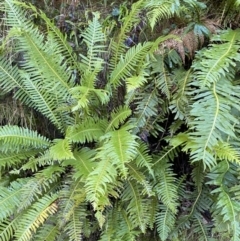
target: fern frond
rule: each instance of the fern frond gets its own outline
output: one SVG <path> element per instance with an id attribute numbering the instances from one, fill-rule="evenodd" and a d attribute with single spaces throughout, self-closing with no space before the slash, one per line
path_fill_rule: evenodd
<path id="1" fill-rule="evenodd" d="M 32 205 L 32 206 L 23 216 L 22 222 L 20 223 L 15 235 L 15 236 L 19 241 L 23 241 L 30 240 L 34 233 L 36 233 L 38 227 L 44 223 L 47 218 L 57 212 L 57 204 L 55 203 L 57 196 L 53 195 L 52 197 L 50 196 L 45 196 Z"/>
<path id="2" fill-rule="evenodd" d="M 1 153 L 0 156 L 0 168 L 7 168 L 9 169 L 13 167 L 14 165 L 15 167 L 19 166 L 19 164 L 24 162 L 25 161 L 29 158 L 34 156 L 34 155 L 38 153 L 38 150 L 34 151 L 28 151 L 22 150 L 16 153 L 6 153 L 8 154 Z"/>
<path id="3" fill-rule="evenodd" d="M 130 133 L 130 131 L 132 127 L 131 125 L 126 125 L 117 130 L 106 133 L 105 135 L 100 138 L 103 142 L 103 146 L 100 148 L 102 157 L 103 158 L 109 157 L 123 176 L 126 177 L 127 175 L 127 169 L 124 163 L 128 163 L 136 157 L 137 153 L 138 142 L 135 140 L 139 137 Z"/>
<path id="4" fill-rule="evenodd" d="M 70 165 L 74 167 L 75 170 L 74 171 L 73 178 L 75 178 L 75 180 L 80 178 L 82 180 L 86 179 L 87 177 L 92 171 L 96 166 L 96 162 L 94 160 L 95 154 L 96 156 L 96 151 L 85 147 L 78 151 L 74 151 L 73 156 L 74 154 L 74 159 L 67 160 L 63 162 L 63 165 L 66 166 Z"/>
<path id="5" fill-rule="evenodd" d="M 141 195 L 141 187 L 133 180 L 127 180 L 125 184 L 124 189 L 122 195 L 122 199 L 123 201 L 128 203 L 127 208 L 127 213 L 131 223 L 135 226 L 139 227 L 142 232 L 145 232 L 147 226 L 149 214 L 148 216 L 148 203 L 149 201 L 145 197 Z"/>
<path id="6" fill-rule="evenodd" d="M 173 98 L 172 98 L 170 107 L 169 107 L 174 114 L 175 112 L 175 117 L 176 121 L 178 119 L 182 120 L 186 118 L 188 118 L 187 117 L 189 113 L 189 107 L 191 103 L 191 101 L 189 98 L 188 93 L 192 92 L 191 91 L 190 87 L 192 75 L 191 74 L 191 69 L 187 71 L 186 71 L 182 69 L 180 71 L 176 71 L 175 73 L 177 77 L 177 84 L 178 88 L 176 92 L 173 94 Z"/>
<path id="7" fill-rule="evenodd" d="M 164 205 L 159 205 L 159 210 L 156 215 L 156 221 L 157 229 L 159 236 L 163 241 L 167 240 L 169 235 L 172 231 L 173 230 L 176 219 L 176 217 L 174 213 L 169 208 Z"/>
<path id="8" fill-rule="evenodd" d="M 165 94 L 168 99 L 170 99 L 172 94 L 172 84 L 173 86 L 172 80 L 170 74 L 167 69 L 164 62 L 164 56 L 160 55 L 156 55 L 155 58 L 156 59 L 151 65 L 152 69 L 152 73 L 153 75 L 157 75 L 155 78 L 156 87 L 161 90 L 163 94 Z"/>
<path id="9" fill-rule="evenodd" d="M 140 0 L 135 3 L 132 3 L 130 12 L 124 17 L 123 21 L 123 25 L 121 26 L 120 33 L 117 35 L 115 40 L 111 42 L 112 57 L 110 63 L 110 68 L 113 72 L 121 59 L 121 56 L 125 53 L 127 49 L 124 43 L 127 37 L 127 33 L 129 33 L 130 32 L 132 27 L 139 22 L 139 15 L 142 10 L 144 0 Z"/>
<path id="10" fill-rule="evenodd" d="M 113 190 L 115 189 L 117 185 L 116 181 L 117 173 L 115 166 L 114 167 L 112 161 L 109 157 L 105 156 L 105 158 L 98 162 L 98 164 L 96 168 L 91 172 L 87 178 L 86 183 L 85 185 L 86 189 L 87 200 L 91 202 L 95 210 L 103 210 L 105 206 L 106 206 L 110 205 L 110 201 L 108 195 L 110 194 L 117 197 L 119 195 Z"/>
<path id="11" fill-rule="evenodd" d="M 85 118 L 83 121 L 75 125 L 69 127 L 67 131 L 67 135 L 66 136 L 68 140 L 74 143 L 84 143 L 89 142 L 98 141 L 100 138 L 104 133 L 104 128 L 103 128 L 101 120 L 95 120 L 92 118 Z"/>
<path id="12" fill-rule="evenodd" d="M 136 132 L 139 132 L 139 129 L 144 128 L 148 126 L 148 122 L 150 119 L 150 117 L 154 117 L 157 116 L 158 112 L 158 105 L 160 101 L 158 97 L 157 89 L 155 87 L 154 89 L 147 92 L 139 93 L 137 97 L 135 97 L 136 102 L 137 106 L 134 114 L 136 115 L 131 119 L 132 124 L 133 122 L 137 127 L 138 131 Z"/>
<path id="13" fill-rule="evenodd" d="M 204 221 L 200 219 L 203 217 L 194 217 L 193 220 L 193 230 L 195 234 L 196 234 L 199 241 L 207 241 L 211 238 L 209 236 L 210 230 L 210 226 L 207 224 L 202 222 L 204 222 Z"/>
<path id="14" fill-rule="evenodd" d="M 4 126 L 0 127 L 0 141 L 3 146 L 2 147 L 1 151 L 5 152 L 12 151 L 16 151 L 18 152 L 23 148 L 27 150 L 36 149 L 40 148 L 43 149 L 47 148 L 50 144 L 50 142 L 47 138 L 42 136 L 35 131 L 32 131 L 28 129 L 16 126 Z"/>
<path id="15" fill-rule="evenodd" d="M 21 77 L 19 74 L 17 66 L 12 66 L 12 65 L 9 60 L 6 59 L 1 57 L 0 62 L 0 84 L 1 90 L 2 90 L 7 93 L 8 93 L 16 88 L 17 90 L 17 92 L 23 92 L 22 95 L 24 94 L 27 95 L 26 90 L 25 92 Z"/>
<path id="16" fill-rule="evenodd" d="M 24 9 L 29 9 L 39 16 L 39 17 L 45 21 L 49 35 L 51 35 L 50 39 L 53 39 L 55 43 L 58 43 L 58 53 L 60 53 L 64 54 L 65 58 L 65 59 L 70 67 L 76 69 L 76 71 L 79 67 L 76 56 L 73 51 L 73 50 L 67 41 L 67 36 L 64 36 L 54 22 L 49 19 L 44 12 L 38 9 L 33 5 L 31 4 L 27 4 L 23 2 L 18 2 L 15 1 L 16 6 L 20 6 Z"/>
<path id="17" fill-rule="evenodd" d="M 52 224 L 51 221 L 46 220 L 49 222 L 44 223 L 44 225 L 38 228 L 36 235 L 34 235 L 34 240 L 37 241 L 47 240 L 50 241 L 55 241 L 56 239 L 56 237 L 58 237 L 60 232 L 57 225 Z M 51 217 L 48 219 L 51 220 Z"/>
<path id="18" fill-rule="evenodd" d="M 81 206 L 77 206 L 79 207 L 75 207 L 74 211 L 71 216 L 68 223 L 67 224 L 64 228 L 64 230 L 68 236 L 70 241 L 82 240 L 83 235 L 82 234 L 83 224 L 81 220 L 85 215 L 86 217 L 85 206 L 84 208 Z"/>
<path id="19" fill-rule="evenodd" d="M 19 212 L 25 209 L 31 205 L 40 198 L 43 194 L 48 192 L 52 187 L 55 184 L 59 185 L 59 178 L 62 172 L 63 172 L 63 168 L 54 166 L 50 166 L 35 175 L 35 177 L 28 180 L 26 184 L 22 187 L 21 192 L 20 198 L 21 202 L 18 206 L 18 212 Z"/>
<path id="20" fill-rule="evenodd" d="M 152 187 L 146 179 L 146 178 L 143 174 L 143 173 L 139 171 L 137 167 L 132 163 L 127 163 L 127 166 L 129 171 L 129 175 L 144 187 L 143 188 L 142 194 L 144 195 L 148 195 L 149 197 L 153 195 Z"/>
<path id="21" fill-rule="evenodd" d="M 142 167 L 143 167 L 147 168 L 148 172 L 152 175 L 152 177 L 154 176 L 152 166 L 152 157 L 149 153 L 149 151 L 148 147 L 145 143 L 141 142 L 137 150 L 137 156 L 134 160 L 134 164 L 135 162 L 137 166 L 141 168 Z"/>
<path id="22" fill-rule="evenodd" d="M 198 52 L 196 56 L 196 60 L 193 64 L 194 74 L 201 84 L 201 87 L 207 86 L 208 87 L 212 86 L 212 84 L 218 82 L 221 78 L 225 78 L 231 81 L 234 77 L 235 69 L 235 61 L 240 61 L 240 55 L 238 52 L 240 46 L 239 42 L 240 32 L 239 30 L 233 30 L 229 29 L 227 30 L 221 31 L 219 35 L 212 37 L 211 41 L 217 42 L 217 44 L 211 44 L 209 49 L 205 49 Z"/>
<path id="23" fill-rule="evenodd" d="M 177 180 L 174 173 L 173 172 L 171 166 L 171 164 L 165 160 L 162 160 L 157 169 L 155 166 L 156 171 L 155 175 L 157 178 L 158 182 L 156 183 L 155 190 L 158 195 L 159 198 L 163 203 L 167 207 L 171 210 L 171 212 L 175 214 L 177 212 L 178 200 L 179 194 L 178 196 L 178 191 Z"/>
<path id="24" fill-rule="evenodd" d="M 50 155 L 52 158 L 53 159 L 60 161 L 68 159 L 74 159 L 73 153 L 72 152 L 70 143 L 68 139 L 56 139 L 53 141 L 54 145 L 50 147 Z"/>
<path id="25" fill-rule="evenodd" d="M 64 232 L 68 235 L 69 240 L 82 240 L 81 237 L 82 237 L 83 221 L 86 215 L 86 207 L 84 202 L 85 200 L 86 194 L 84 189 L 83 186 L 84 185 L 80 179 L 79 179 L 71 183 L 67 183 L 65 184 L 60 192 L 59 197 L 59 210 L 60 210 L 58 218 L 59 218 L 59 228 L 63 228 Z"/>
<path id="26" fill-rule="evenodd" d="M 21 203 L 21 198 L 20 200 L 22 190 L 26 180 L 21 180 L 10 183 L 12 184 L 8 188 L 1 186 L 0 189 L 0 207 L 2 211 L 0 213 L 0 220 L 1 222 L 8 217 L 9 217 L 14 214 Z"/>
<path id="27" fill-rule="evenodd" d="M 121 80 L 123 80 L 133 75 L 131 74 L 136 72 L 136 68 L 139 68 L 143 63 L 146 57 L 148 52 L 151 48 L 153 43 L 147 42 L 143 44 L 140 43 L 137 45 L 129 49 L 124 58 L 122 56 L 121 58 L 111 74 L 109 81 L 109 83 L 113 85 L 114 87 L 115 88 L 121 84 Z"/>
<path id="28" fill-rule="evenodd" d="M 195 132 L 190 133 L 191 142 L 186 146 L 192 149 L 191 155 L 194 162 L 203 160 L 204 166 L 210 167 L 216 164 L 215 155 L 213 151 L 215 147 L 219 146 L 219 143 L 226 142 L 227 138 L 236 139 L 234 127 L 238 122 L 237 118 L 232 114 L 232 108 L 240 108 L 237 106 L 238 100 L 236 90 L 238 87 L 232 85 L 229 81 L 225 80 L 220 80 L 216 83 L 217 84 L 213 83 L 212 89 L 203 88 L 203 89 L 197 91 L 198 94 L 194 97 L 194 104 L 192 105 L 192 109 L 190 113 L 194 118 L 193 120 L 189 122 L 191 129 L 195 128 Z"/>
<path id="29" fill-rule="evenodd" d="M 178 0 L 172 0 L 162 1 L 152 0 L 146 3 L 146 7 L 149 9 L 148 14 L 148 16 L 150 23 L 151 28 L 153 29 L 157 22 L 158 21 L 164 19 L 168 19 L 172 17 L 176 14 L 178 15 L 179 14 L 180 6 L 180 1 Z"/>
<path id="30" fill-rule="evenodd" d="M 24 88 L 28 95 L 21 92 L 16 93 L 16 97 L 19 98 L 28 105 L 35 108 L 49 118 L 59 129 L 63 130 L 66 124 L 71 123 L 71 117 L 65 113 L 57 110 L 60 104 L 65 103 L 70 96 L 68 91 L 72 85 L 71 75 L 71 71 L 64 60 L 64 56 L 58 52 L 58 45 L 52 40 L 50 34 L 48 39 L 44 42 L 44 35 L 28 20 L 24 16 L 25 12 L 20 7 L 16 5 L 10 0 L 5 1 L 8 12 L 8 17 L 7 24 L 11 27 L 12 35 L 15 35 L 17 40 L 17 45 L 20 50 L 24 52 L 24 61 L 21 67 L 22 68 L 21 75 Z"/>
<path id="31" fill-rule="evenodd" d="M 120 106 L 115 110 L 111 112 L 111 119 L 105 131 L 106 132 L 108 132 L 110 130 L 117 129 L 120 125 L 122 123 L 130 116 L 132 112 L 130 108 L 127 106 Z"/>
<path id="32" fill-rule="evenodd" d="M 208 175 L 210 181 L 207 183 L 216 187 L 211 192 L 215 201 L 212 207 L 212 214 L 216 224 L 220 224 L 219 221 L 226 225 L 230 224 L 229 229 L 229 235 L 232 234 L 232 240 L 236 241 L 240 240 L 240 235 L 239 214 L 240 206 L 239 201 L 235 199 L 234 194 L 229 191 L 229 186 L 232 185 L 232 177 L 229 178 L 230 173 L 233 172 L 232 168 L 234 168 L 225 160 L 218 163 L 218 165 L 214 167 Z"/>
<path id="33" fill-rule="evenodd" d="M 98 20 L 99 18 L 99 13 L 93 13 L 93 19 L 88 26 L 88 28 L 81 35 L 83 38 L 83 40 L 86 44 L 88 49 L 87 56 L 80 55 L 82 58 L 82 64 L 84 64 L 84 73 L 88 74 L 94 71 L 95 71 L 96 65 L 97 63 L 101 63 L 104 61 L 100 58 L 99 57 L 99 53 L 103 53 L 105 49 L 105 45 L 103 44 L 106 40 L 106 37 L 102 29 L 102 27 Z M 87 79 L 84 80 L 87 81 Z M 101 69 L 100 67 L 99 70 Z"/>
<path id="34" fill-rule="evenodd" d="M 2 222 L 0 222 L 0 237 L 2 241 L 7 241 L 12 240 L 13 237 L 18 227 L 20 222 L 21 222 L 22 214 L 18 214 L 14 216 L 14 219 L 8 218 L 10 219 L 6 219 Z"/>

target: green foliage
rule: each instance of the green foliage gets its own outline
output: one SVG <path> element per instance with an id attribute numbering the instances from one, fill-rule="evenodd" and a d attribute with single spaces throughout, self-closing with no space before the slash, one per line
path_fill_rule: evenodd
<path id="1" fill-rule="evenodd" d="M 31 5 L 11 0 L 4 0 L 0 6 L 7 29 L 6 39 L 11 41 L 13 53 L 21 52 L 24 58 L 17 64 L 3 51 L 0 57 L 0 91 L 39 113 L 37 124 L 41 125 L 41 118 L 45 117 L 55 134 L 24 127 L 19 124 L 0 126 L 0 239 L 4 241 L 57 240 L 117 240 L 121 241 L 156 240 L 240 240 L 240 213 L 239 140 L 240 134 L 239 109 L 239 29 L 224 29 L 211 36 L 201 22 L 206 5 L 198 0 L 184 1 L 137 1 L 123 11 L 116 22 L 120 27 L 109 35 L 103 24 L 100 13 L 96 12 L 88 16 L 89 21 L 82 29 L 78 29 L 81 40 L 81 52 L 78 56 L 68 42 L 68 36 L 61 32 L 45 14 Z M 148 41 L 141 41 L 130 47 L 124 44 L 131 31 L 136 31 L 144 13 L 149 19 L 149 27 L 153 29 L 162 20 L 182 19 L 187 31 L 193 28 L 193 34 L 199 37 L 206 35 L 210 38 L 208 44 L 196 53 L 192 63 L 184 64 L 179 55 L 189 56 L 187 51 L 177 48 L 169 52 L 163 47 L 179 40 L 172 35 L 158 36 Z M 46 30 L 34 23 L 33 17 L 44 22 Z M 198 16 L 190 16 L 190 20 L 183 14 L 190 14 L 195 9 Z"/>

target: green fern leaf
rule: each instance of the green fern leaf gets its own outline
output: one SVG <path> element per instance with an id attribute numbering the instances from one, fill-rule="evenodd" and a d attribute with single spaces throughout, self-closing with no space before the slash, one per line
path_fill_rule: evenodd
<path id="1" fill-rule="evenodd" d="M 167 207 L 163 205 L 160 205 L 159 208 L 160 209 L 156 215 L 156 220 L 157 230 L 159 234 L 159 236 L 163 241 L 167 240 L 169 235 L 172 231 L 173 230 L 176 219 L 175 214 Z"/>
<path id="2" fill-rule="evenodd" d="M 18 214 L 14 216 L 14 219 L 7 219 L 0 223 L 0 237 L 2 241 L 7 241 L 12 240 L 13 237 L 18 227 L 20 222 L 21 222 L 22 214 Z"/>
<path id="3" fill-rule="evenodd" d="M 81 123 L 74 125 L 68 128 L 66 138 L 74 143 L 84 143 L 89 142 L 98 141 L 100 138 L 104 133 L 104 132 L 101 120 L 96 120 L 88 118 L 85 118 Z"/>
<path id="4" fill-rule="evenodd" d="M 150 25 L 152 29 L 153 29 L 157 22 L 158 21 L 164 19 L 168 19 L 174 16 L 174 14 L 179 14 L 180 6 L 180 1 L 178 0 L 174 0 L 160 1 L 155 0 L 148 2 L 146 5 L 146 7 L 150 9 L 148 13 L 148 17 L 150 21 Z"/>
<path id="5" fill-rule="evenodd" d="M 21 198 L 20 200 L 22 190 L 24 185 L 27 180 L 19 180 L 18 182 L 16 181 L 11 183 L 10 187 L 8 188 L 1 186 L 0 189 L 0 207 L 2 211 L 0 213 L 0 221 L 2 222 L 5 218 L 9 217 L 14 214 L 21 203 Z"/>
<path id="6" fill-rule="evenodd" d="M 174 174 L 171 168 L 171 164 L 166 161 L 161 161 L 158 166 L 157 171 L 154 176 L 156 176 L 158 181 L 156 184 L 156 192 L 158 196 L 165 206 L 166 205 L 171 211 L 171 212 L 175 214 L 177 212 L 178 200 L 179 197 L 178 194 L 177 180 L 174 176 Z"/>
<path id="7" fill-rule="evenodd" d="M 134 160 L 134 164 L 135 162 L 138 167 L 143 167 L 147 168 L 148 172 L 154 177 L 154 175 L 152 167 L 152 158 L 148 152 L 149 152 L 148 146 L 144 143 L 142 142 L 141 141 L 137 151 L 137 156 Z"/>
<path id="8" fill-rule="evenodd" d="M 125 163 L 129 162 L 135 158 L 137 154 L 137 148 L 139 144 L 136 142 L 137 137 L 129 132 L 129 130 L 133 127 L 128 125 L 123 127 L 122 127 L 118 130 L 112 131 L 107 133 L 103 136 L 101 138 L 102 142 L 103 140 L 103 145 L 100 149 L 102 157 L 103 158 L 104 158 L 108 157 L 112 159 L 112 161 L 117 167 L 121 174 L 125 177 L 127 176 L 127 169 L 125 165 Z"/>
<path id="9" fill-rule="evenodd" d="M 138 226 L 142 232 L 145 232 L 148 220 L 148 201 L 144 198 L 142 197 L 140 187 L 132 180 L 133 181 L 128 180 L 125 184 L 124 190 L 122 194 L 122 200 L 128 203 L 127 209 L 127 213 L 131 222 L 134 226 Z"/>
<path id="10" fill-rule="evenodd" d="M 28 129 L 19 127 L 17 126 L 3 126 L 1 127 L 0 128 L 0 141 L 3 146 L 2 151 L 6 152 L 10 150 L 19 152 L 22 148 L 27 149 L 31 149 L 35 148 L 36 149 L 40 148 L 44 149 L 48 147 L 50 145 L 50 141 L 45 137 L 39 135 L 36 131 L 32 131 Z"/>
<path id="11" fill-rule="evenodd" d="M 25 220 L 20 223 L 15 235 L 18 241 L 25 241 L 30 240 L 34 233 L 36 233 L 38 227 L 43 224 L 48 217 L 53 214 L 56 213 L 57 209 L 57 204 L 53 201 L 56 201 L 57 196 L 46 196 L 40 199 L 34 205 L 33 203 L 32 207 L 23 215 L 22 220 Z"/>
<path id="12" fill-rule="evenodd" d="M 87 200 L 91 202 L 95 210 L 103 210 L 105 206 L 106 206 L 110 205 L 110 201 L 108 197 L 109 194 L 116 197 L 119 195 L 113 190 L 115 189 L 117 185 L 116 181 L 117 173 L 115 166 L 114 167 L 112 161 L 109 157 L 105 156 L 105 158 L 100 161 L 99 161 L 97 166 L 89 175 L 87 179 L 85 184 L 86 190 Z"/>
<path id="13" fill-rule="evenodd" d="M 45 224 L 39 228 L 36 234 L 35 236 L 34 234 L 34 240 L 37 241 L 41 241 L 46 240 L 51 241 L 55 241 L 56 239 L 59 235 L 59 230 L 57 225 L 51 224 L 50 222 Z M 51 218 L 52 217 L 48 218 L 51 219 Z"/>
<path id="14" fill-rule="evenodd" d="M 211 41 L 218 41 L 218 42 L 222 41 L 222 43 L 215 44 L 209 45 L 212 47 L 198 52 L 196 56 L 197 61 L 194 62 L 193 67 L 195 73 L 194 74 L 200 82 L 202 87 L 205 86 L 211 87 L 210 86 L 218 81 L 222 78 L 225 78 L 230 80 L 234 78 L 235 68 L 235 61 L 240 61 L 240 54 L 237 52 L 240 46 L 238 42 L 240 35 L 240 30 L 229 30 L 231 29 L 220 32 L 220 35 L 214 36 Z"/>
<path id="15" fill-rule="evenodd" d="M 73 154 L 71 150 L 71 146 L 68 139 L 56 139 L 53 141 L 54 145 L 50 147 L 50 155 L 52 158 L 53 159 L 60 161 L 68 159 L 74 159 L 74 158 Z"/>
<path id="16" fill-rule="evenodd" d="M 110 122 L 107 127 L 105 131 L 105 132 L 109 132 L 107 131 L 115 129 L 119 128 L 120 124 L 125 122 L 124 121 L 131 115 L 132 112 L 131 109 L 127 106 L 121 106 L 111 113 L 111 118 Z"/>
<path id="17" fill-rule="evenodd" d="M 86 179 L 88 175 L 93 171 L 96 166 L 96 162 L 94 162 L 94 158 L 96 154 L 96 151 L 88 148 L 82 148 L 82 149 L 78 151 L 74 151 L 74 159 L 64 161 L 63 164 L 66 166 L 70 165 L 74 167 L 75 171 L 75 172 L 73 175 L 74 178 L 77 179 L 81 178 L 81 180 Z"/>
<path id="18" fill-rule="evenodd" d="M 124 58 L 122 57 L 118 63 L 116 67 L 111 74 L 109 82 L 115 87 L 113 88 L 115 88 L 120 85 L 121 80 L 129 77 L 132 76 L 132 73 L 135 73 L 136 69 L 137 68 L 141 65 L 142 65 L 146 57 L 148 52 L 151 48 L 153 43 L 147 42 L 143 44 L 139 44 L 129 49 Z"/>
<path id="19" fill-rule="evenodd" d="M 127 166 L 129 170 L 129 175 L 143 186 L 143 190 L 142 193 L 143 195 L 147 194 L 149 197 L 153 195 L 152 187 L 148 182 L 146 179 L 146 178 L 138 169 L 133 163 L 127 163 Z"/>

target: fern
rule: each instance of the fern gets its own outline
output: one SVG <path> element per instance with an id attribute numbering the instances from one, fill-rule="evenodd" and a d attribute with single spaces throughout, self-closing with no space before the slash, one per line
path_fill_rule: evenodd
<path id="1" fill-rule="evenodd" d="M 163 241 L 167 240 L 169 235 L 173 229 L 176 218 L 173 212 L 167 207 L 163 205 L 159 205 L 159 210 L 157 214 L 156 215 L 156 219 L 157 229 L 160 237 Z"/>
<path id="2" fill-rule="evenodd" d="M 18 240 L 20 241 L 29 240 L 36 231 L 39 226 L 44 223 L 46 219 L 57 211 L 57 206 L 55 202 L 54 201 L 56 200 L 56 196 L 51 197 L 45 196 L 32 206 L 32 208 L 28 210 L 29 211 L 25 214 L 24 214 L 22 218 L 24 218 L 25 222 L 20 224 L 18 229 L 17 230 L 15 235 Z"/>
<path id="3" fill-rule="evenodd" d="M 210 49 L 204 51 L 200 51 L 196 56 L 196 60 L 201 59 L 206 59 L 207 65 L 201 61 L 197 61 L 193 64 L 193 68 L 198 79 L 202 86 L 206 86 L 210 87 L 214 83 L 218 82 L 221 78 L 225 78 L 231 81 L 234 77 L 235 69 L 234 71 L 235 65 L 234 60 L 238 61 L 240 60 L 240 56 L 238 52 L 239 46 L 238 40 L 240 32 L 237 30 L 225 30 L 227 31 L 222 31 L 220 35 L 215 35 L 217 36 L 212 37 L 212 41 L 218 42 L 222 40 L 221 47 L 217 44 L 212 44 Z M 216 48 L 222 50 L 216 52 Z"/>

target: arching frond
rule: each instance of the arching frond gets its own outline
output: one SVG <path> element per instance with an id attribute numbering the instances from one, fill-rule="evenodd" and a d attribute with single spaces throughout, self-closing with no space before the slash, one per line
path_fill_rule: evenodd
<path id="1" fill-rule="evenodd" d="M 211 44 L 210 47 L 211 48 L 200 50 L 196 56 L 196 60 L 193 65 L 194 73 L 200 83 L 201 88 L 205 86 L 209 87 L 211 86 L 222 78 L 225 78 L 231 81 L 234 77 L 235 69 L 235 61 L 240 61 L 240 55 L 238 51 L 240 47 L 239 39 L 240 35 L 240 30 L 233 30 L 229 29 L 224 31 L 221 31 L 219 35 L 215 35 L 211 40 L 213 42 L 217 42 L 217 44 Z"/>
<path id="2" fill-rule="evenodd" d="M 50 156 L 54 159 L 59 161 L 69 159 L 74 159 L 73 153 L 72 152 L 70 143 L 68 139 L 55 139 L 54 141 L 54 145 L 50 147 Z"/>
<path id="3" fill-rule="evenodd" d="M 159 205 L 159 209 L 156 215 L 156 223 L 159 236 L 163 241 L 167 240 L 169 235 L 172 231 L 174 229 L 174 225 L 176 220 L 176 217 L 174 213 L 167 207 L 163 205 Z"/>
<path id="4" fill-rule="evenodd" d="M 102 124 L 101 120 L 97 119 L 96 120 L 92 118 L 85 118 L 83 121 L 78 123 L 78 124 L 70 126 L 67 131 L 67 136 L 68 140 L 74 143 L 84 143 L 89 142 L 98 141 L 100 138 L 104 133 L 104 128 Z"/>
<path id="5" fill-rule="evenodd" d="M 125 165 L 125 163 L 129 162 L 135 158 L 137 154 L 137 148 L 139 144 L 136 142 L 137 136 L 130 133 L 132 126 L 130 125 L 126 125 L 117 130 L 106 133 L 101 139 L 103 141 L 103 145 L 100 149 L 100 154 L 102 159 L 103 158 L 109 157 L 111 160 L 113 164 L 115 164 L 121 175 L 125 177 L 127 176 L 127 169 Z"/>
<path id="6" fill-rule="evenodd" d="M 114 70 L 111 74 L 109 82 L 115 87 L 115 88 L 121 84 L 120 81 L 127 78 L 131 76 L 133 71 L 135 72 L 136 68 L 140 67 L 145 59 L 148 52 L 151 48 L 152 47 L 152 43 L 147 42 L 143 44 L 139 44 L 129 49 L 124 58 L 122 57 Z"/>
<path id="7" fill-rule="evenodd" d="M 108 132 L 110 130 L 117 129 L 120 125 L 122 123 L 130 116 L 132 112 L 130 108 L 127 106 L 121 106 L 111 113 L 111 119 L 105 131 L 106 132 Z"/>
<path id="8" fill-rule="evenodd" d="M 200 90 L 197 90 L 198 95 L 196 95 L 194 99 L 195 101 L 193 105 L 190 113 L 194 119 L 189 122 L 191 128 L 196 130 L 190 134 L 190 138 L 194 141 L 187 146 L 192 149 L 192 153 L 191 151 L 193 161 L 198 161 L 203 160 L 205 168 L 206 166 L 210 167 L 216 164 L 215 156 L 213 151 L 215 147 L 217 147 L 221 142 L 225 142 L 227 138 L 235 138 L 234 127 L 238 122 L 237 118 L 231 112 L 231 108 L 239 108 L 236 106 L 239 100 L 238 100 L 236 91 L 238 87 L 234 87 L 229 81 L 225 80 L 219 80 L 216 84 L 214 83 L 211 90 L 204 88 Z"/>
<path id="9" fill-rule="evenodd" d="M 45 137 L 42 136 L 35 131 L 32 131 L 28 129 L 19 127 L 17 126 L 3 126 L 1 127 L 0 128 L 0 142 L 2 146 L 1 151 L 4 152 L 12 152 L 16 151 L 18 152 L 23 148 L 27 150 L 42 148 L 42 149 L 46 148 L 50 145 L 50 141 Z"/>
<path id="10" fill-rule="evenodd" d="M 36 231 L 39 226 L 43 224 L 48 217 L 53 214 L 56 213 L 57 209 L 57 205 L 55 202 L 57 197 L 55 196 L 45 196 L 37 201 L 23 216 L 22 222 L 20 223 L 15 235 L 16 239 L 20 241 L 25 241 L 30 239 Z"/>

